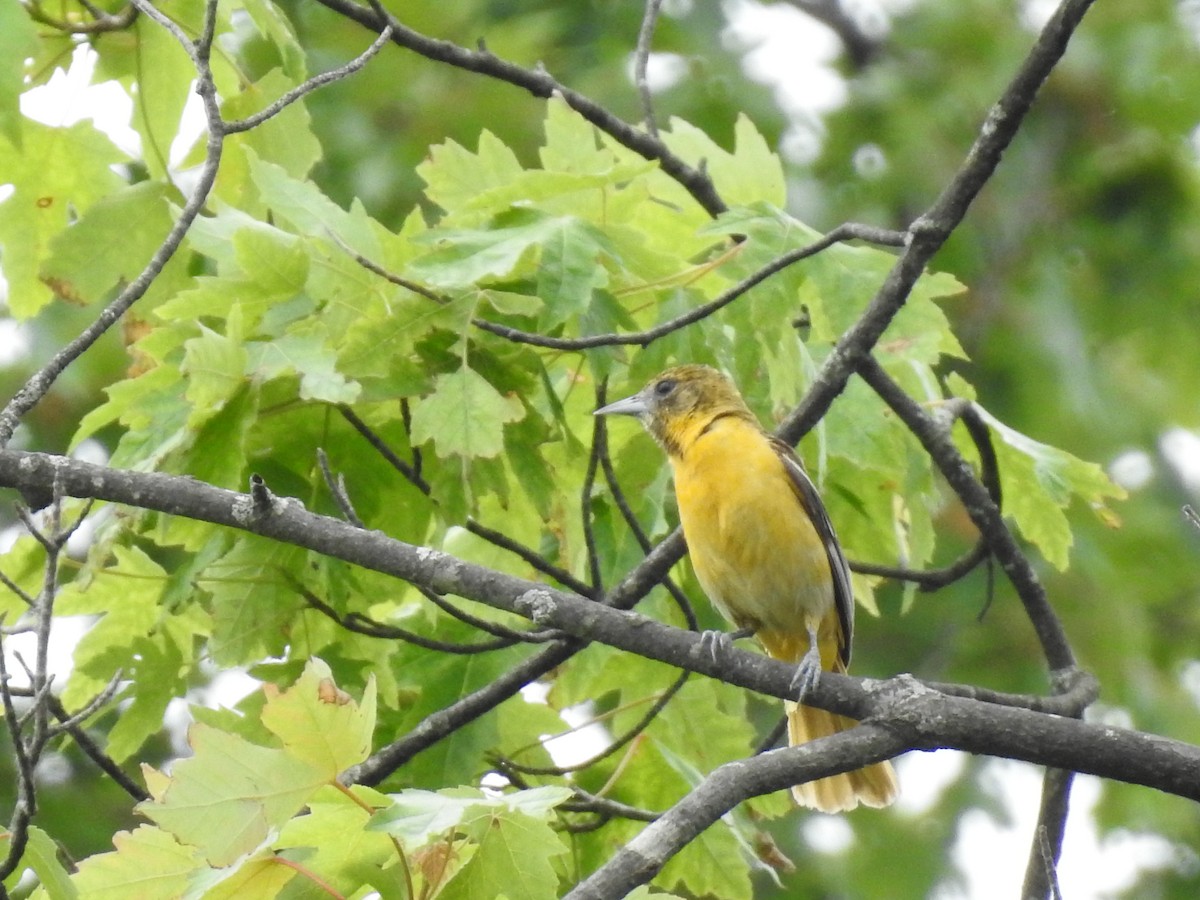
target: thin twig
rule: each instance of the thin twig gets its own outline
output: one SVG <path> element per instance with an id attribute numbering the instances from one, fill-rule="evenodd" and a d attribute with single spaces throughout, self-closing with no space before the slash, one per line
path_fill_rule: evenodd
<path id="1" fill-rule="evenodd" d="M 1045 772 L 1038 822 L 1034 834 L 1021 894 L 1022 900 L 1061 900 L 1062 895 L 1058 879 L 1057 866 L 1062 850 L 1070 793 L 1075 773 L 1060 769 L 1049 769 Z"/>
<path id="2" fill-rule="evenodd" d="M 359 527 L 366 527 L 357 514 L 349 498 L 343 476 L 339 473 L 335 476 L 330 467 L 328 457 L 324 450 L 319 448 L 317 452 L 318 464 L 327 488 L 348 522 Z"/>
<path id="3" fill-rule="evenodd" d="M 340 405 L 336 408 L 343 417 L 376 451 L 381 457 L 407 480 L 428 497 L 431 492 L 431 487 L 411 465 L 400 458 L 382 438 L 356 414 L 352 408 L 346 405 Z"/>
<path id="4" fill-rule="evenodd" d="M 860 574 L 880 577 L 917 584 L 922 591 L 932 591 L 940 589 L 961 579 L 974 570 L 982 562 L 989 558 L 987 543 L 980 541 L 969 551 L 954 562 L 942 568 L 927 570 L 916 570 L 904 567 L 885 565 L 853 560 L 849 561 L 851 571 Z"/>
<path id="5" fill-rule="evenodd" d="M 0 572 L 0 584 L 7 588 L 25 603 L 28 607 L 32 608 L 36 602 L 32 596 L 1 571 Z M 11 631 L 8 633 L 16 633 Z"/>
<path id="6" fill-rule="evenodd" d="M 343 615 L 293 579 L 289 579 L 293 587 L 304 599 L 308 606 L 324 615 L 332 621 L 349 631 L 371 637 L 388 640 L 400 640 L 431 651 L 457 655 L 470 655 L 503 649 L 513 646 L 517 641 L 510 638 L 499 638 L 474 644 L 460 644 L 430 639 L 409 630 L 381 623 L 361 613 L 351 612 Z"/>
<path id="7" fill-rule="evenodd" d="M 643 124 L 647 131 L 653 138 L 658 139 L 659 135 L 655 119 L 652 94 L 647 75 L 648 63 L 651 51 L 651 42 L 663 0 L 646 0 L 645 11 L 639 32 L 635 54 L 634 76 L 637 89 L 641 98 L 643 113 Z"/>
<path id="8" fill-rule="evenodd" d="M 248 131 L 277 115 L 286 107 L 323 86 L 333 83 L 359 71 L 388 43 L 392 35 L 391 25 L 384 27 L 377 38 L 364 52 L 354 59 L 332 70 L 316 75 L 289 91 L 259 112 L 244 119 L 224 122 L 223 128 L 226 135 Z"/>
<path id="9" fill-rule="evenodd" d="M 1200 529 L 1200 515 L 1189 505 L 1184 505 L 1182 508 L 1182 512 L 1185 518 L 1194 526 L 1198 529 Z"/>
<path id="10" fill-rule="evenodd" d="M 552 766 L 542 767 L 523 764 L 510 759 L 502 758 L 505 771 L 515 771 L 526 775 L 547 776 L 561 776 L 588 768 L 611 756 L 643 732 L 661 712 L 688 680 L 691 673 L 684 669 L 675 680 L 654 702 L 649 710 L 632 726 L 597 753 L 583 761 L 566 766 Z"/>
<path id="11" fill-rule="evenodd" d="M 126 774 L 112 758 L 105 753 L 82 725 L 83 720 L 110 700 L 117 689 L 121 673 L 117 672 L 107 687 L 84 708 L 91 711 L 86 715 L 81 712 L 70 714 L 52 694 L 49 699 L 52 712 L 59 721 L 54 731 L 68 733 L 83 752 L 123 790 L 136 801 L 150 800 L 150 794 L 139 784 Z"/>
<path id="12" fill-rule="evenodd" d="M 111 14 L 104 11 L 86 0 L 80 0 L 81 4 L 94 19 L 90 22 L 73 22 L 56 18 L 45 12 L 40 2 L 30 2 L 24 7 L 31 19 L 63 33 L 72 34 L 96 34 L 123 30 L 129 27 L 136 18 L 138 11 L 133 5 L 127 6 L 119 12 Z"/>
<path id="13" fill-rule="evenodd" d="M 560 83 L 542 68 L 528 69 L 499 58 L 485 47 L 473 51 L 444 40 L 435 39 L 405 26 L 376 2 L 367 7 L 351 0 L 319 0 L 323 5 L 377 33 L 386 25 L 392 25 L 394 42 L 428 59 L 507 82 L 545 99 L 557 94 L 573 109 L 590 122 L 629 149 L 646 159 L 657 161 L 661 169 L 687 190 L 704 210 L 715 217 L 727 209 L 703 167 L 689 165 L 669 150 L 663 142 L 614 115 L 599 103 Z"/>
<path id="14" fill-rule="evenodd" d="M 514 643 L 542 643 L 563 638 L 563 633 L 557 630 L 529 630 L 523 631 L 506 627 L 500 624 L 486 620 L 468 613 L 446 600 L 444 596 L 423 586 L 417 585 L 418 590 L 432 603 L 447 614 L 472 627 L 498 638 L 503 638 Z"/>
<path id="15" fill-rule="evenodd" d="M 621 818 L 637 821 L 651 822 L 657 819 L 660 813 L 616 801 L 590 793 L 578 787 L 574 787 L 575 797 L 561 804 L 558 809 L 568 812 L 602 814 L 606 819 Z"/>
<path id="16" fill-rule="evenodd" d="M 763 753 L 776 748 L 780 743 L 787 729 L 787 718 L 786 714 L 779 717 L 775 725 L 771 730 L 760 742 L 754 751 L 755 755 Z"/>
<path id="17" fill-rule="evenodd" d="M 470 320 L 473 326 L 515 343 L 562 351 L 574 351 L 621 345 L 646 347 L 657 340 L 706 318 L 733 302 L 773 275 L 794 264 L 822 252 L 835 244 L 853 240 L 861 240 L 884 246 L 903 246 L 906 237 L 905 233 L 856 223 L 844 223 L 812 243 L 788 252 L 768 263 L 710 301 L 672 319 L 644 331 L 622 334 L 615 333 L 565 338 L 530 332 L 477 317 Z M 447 298 L 424 286 L 391 272 L 353 249 L 339 239 L 336 243 L 361 266 L 394 284 L 403 287 L 442 305 L 449 302 Z"/>
<path id="18" fill-rule="evenodd" d="M 145 0 L 133 0 L 137 7 L 175 35 L 196 64 L 198 76 L 197 91 L 202 98 L 209 132 L 205 160 L 194 188 L 178 218 L 141 273 L 123 289 L 89 326 L 63 347 L 36 373 L 28 379 L 0 412 L 0 447 L 7 446 L 22 417 L 42 400 L 65 369 L 96 342 L 145 293 L 180 246 L 192 223 L 203 207 L 215 181 L 221 158 L 224 138 L 214 83 L 208 61 L 215 24 L 216 0 L 207 0 L 204 31 L 200 41 L 193 44 L 178 26 Z"/>
<path id="19" fill-rule="evenodd" d="M 596 476 L 600 463 L 601 435 L 603 431 L 602 417 L 593 417 L 591 447 L 580 490 L 580 507 L 581 523 L 588 564 L 588 568 L 593 595 L 604 594 L 603 579 L 599 551 L 596 544 L 592 511 L 592 499 Z M 595 408 L 601 408 L 606 402 L 607 380 L 602 378 L 595 383 Z"/>

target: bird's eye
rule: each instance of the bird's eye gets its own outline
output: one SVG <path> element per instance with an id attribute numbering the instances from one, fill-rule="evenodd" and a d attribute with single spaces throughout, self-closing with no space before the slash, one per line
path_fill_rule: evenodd
<path id="1" fill-rule="evenodd" d="M 654 393 L 660 397 L 665 397 L 674 390 L 676 383 L 673 379 L 663 379 L 654 385 Z"/>

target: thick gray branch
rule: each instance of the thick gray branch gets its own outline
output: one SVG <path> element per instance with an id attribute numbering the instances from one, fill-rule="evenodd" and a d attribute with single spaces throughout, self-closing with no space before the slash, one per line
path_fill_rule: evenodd
<path id="1" fill-rule="evenodd" d="M 270 496 L 266 504 L 246 494 L 220 489 L 183 476 L 119 471 L 54 455 L 0 450 L 0 487 L 51 490 L 57 480 L 64 495 L 106 500 L 188 517 L 271 537 L 448 594 L 454 594 L 526 617 L 540 626 L 557 628 L 582 640 L 597 641 L 772 696 L 788 697 L 794 668 L 749 652 L 733 650 L 719 665 L 704 648 L 699 636 L 553 588 L 460 560 L 442 552 L 401 542 L 376 531 L 364 531 L 340 520 L 310 513 L 296 500 Z M 1200 748 L 1165 738 L 937 692 L 904 675 L 883 683 L 826 673 L 811 696 L 812 704 L 883 726 L 897 738 L 893 750 L 954 748 L 974 753 L 1007 757 L 1151 787 L 1200 801 Z M 860 756 L 845 763 L 860 766 L 866 760 Z"/>

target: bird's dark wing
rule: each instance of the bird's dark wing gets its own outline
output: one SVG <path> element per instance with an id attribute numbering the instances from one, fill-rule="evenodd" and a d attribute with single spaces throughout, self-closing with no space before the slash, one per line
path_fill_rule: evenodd
<path id="1" fill-rule="evenodd" d="M 771 444 L 783 462 L 796 495 L 822 541 L 828 559 L 834 587 L 835 603 L 842 630 L 842 640 L 838 650 L 843 664 L 848 665 L 850 659 L 854 620 L 855 604 L 848 563 L 836 535 L 834 528 L 818 492 L 792 448 L 783 442 L 772 437 Z"/>

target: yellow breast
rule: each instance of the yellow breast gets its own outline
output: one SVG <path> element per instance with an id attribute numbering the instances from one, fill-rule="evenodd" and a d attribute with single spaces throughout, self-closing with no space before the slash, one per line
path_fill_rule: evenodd
<path id="1" fill-rule="evenodd" d="M 779 457 L 760 430 L 742 419 L 730 417 L 718 419 L 672 460 L 680 518 L 698 580 L 716 607 L 738 627 L 803 634 L 806 622 L 824 619 L 834 604 L 833 583 L 824 546 L 802 507 Z"/>

